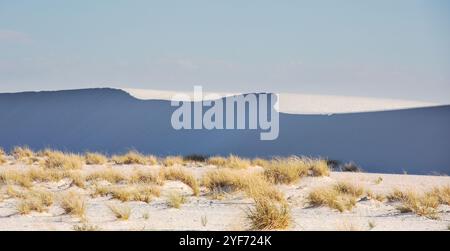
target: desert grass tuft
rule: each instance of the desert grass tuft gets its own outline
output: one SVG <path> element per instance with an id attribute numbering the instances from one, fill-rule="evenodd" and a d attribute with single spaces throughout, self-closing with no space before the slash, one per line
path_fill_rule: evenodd
<path id="1" fill-rule="evenodd" d="M 251 166 L 251 161 L 247 159 L 238 157 L 239 156 L 231 155 L 229 157 L 228 155 L 227 161 L 224 167 L 230 168 L 233 169 L 242 169 L 247 168 Z"/>
<path id="2" fill-rule="evenodd" d="M 250 224 L 252 230 L 264 230 L 285 229 L 289 227 L 291 223 L 292 219 L 289 207 L 287 203 L 282 202 L 282 203 L 271 200 L 267 198 L 257 197 L 259 198 L 255 198 L 255 204 L 254 208 L 250 208 L 246 211 L 247 219 L 249 220 Z"/>
<path id="3" fill-rule="evenodd" d="M 7 162 L 6 158 L 5 154 L 6 156 L 5 150 L 4 152 L 3 148 L 0 148 L 0 165 L 1 165 Z"/>
<path id="4" fill-rule="evenodd" d="M 448 186 L 445 186 L 433 188 L 431 192 L 429 192 L 429 196 L 434 196 L 438 198 L 440 204 L 442 204 L 450 206 L 450 185 L 446 185 Z"/>
<path id="5" fill-rule="evenodd" d="M 438 207 L 440 203 L 440 198 L 433 192 L 429 192 L 422 194 L 420 194 L 411 190 L 404 191 L 396 189 L 391 193 L 387 197 L 390 202 L 401 202 L 401 205 L 396 208 L 402 213 L 408 213 L 410 212 L 420 216 L 426 217 L 432 219 L 438 219 Z"/>
<path id="6" fill-rule="evenodd" d="M 108 162 L 108 158 L 104 155 L 100 153 L 95 153 L 87 152 L 84 157 L 85 159 L 85 163 L 88 165 L 102 165 L 107 163 Z"/>
<path id="7" fill-rule="evenodd" d="M 214 156 L 209 158 L 208 157 L 207 163 L 210 165 L 212 165 L 220 167 L 226 166 L 225 165 L 227 161 L 227 159 L 223 157 L 219 156 Z"/>
<path id="8" fill-rule="evenodd" d="M 268 180 L 275 184 L 290 184 L 298 181 L 302 176 L 306 176 L 310 167 L 305 162 L 300 159 L 295 157 L 289 158 L 281 158 L 272 160 L 264 169 L 264 174 Z"/>
<path id="9" fill-rule="evenodd" d="M 121 182 L 125 182 L 129 180 L 129 178 L 127 175 L 120 171 L 112 168 L 107 168 L 102 170 L 98 170 L 87 175 L 86 180 L 89 181 L 97 181 L 102 180 L 107 181 L 112 184 L 116 184 Z"/>
<path id="10" fill-rule="evenodd" d="M 42 167 L 50 169 L 70 170 L 77 169 L 81 169 L 83 165 L 84 161 L 84 159 L 79 155 L 71 153 L 66 153 L 59 151 L 51 151 L 47 153 L 48 156 L 42 164 Z"/>
<path id="11" fill-rule="evenodd" d="M 257 173 L 250 173 L 239 170 L 223 169 L 212 171 L 205 174 L 203 178 L 203 185 L 211 191 L 214 197 L 219 198 L 224 194 L 234 192 L 240 190 L 244 191 L 249 197 L 264 197 L 279 201 L 284 201 L 284 197 L 282 193 L 277 190 L 273 185 L 266 181 L 264 177 Z"/>
<path id="12" fill-rule="evenodd" d="M 357 201 L 364 193 L 364 189 L 358 186 L 348 182 L 339 182 L 332 186 L 326 187 L 322 187 L 316 188 L 311 191 L 307 197 L 308 204 L 312 206 L 326 206 L 330 208 L 338 210 L 339 212 L 343 212 L 347 210 L 351 210 L 355 206 Z"/>
<path id="13" fill-rule="evenodd" d="M 129 206 L 125 205 L 116 205 L 110 204 L 112 205 L 108 205 L 109 208 L 114 215 L 116 219 L 121 220 L 127 220 L 130 218 L 131 214 L 131 209 Z"/>
<path id="14" fill-rule="evenodd" d="M 50 192 L 43 190 L 31 190 L 23 195 L 21 200 L 17 206 L 17 211 L 21 214 L 27 214 L 31 212 L 32 211 L 43 212 L 47 210 L 48 210 L 49 205 L 50 207 L 53 203 L 53 194 Z"/>
<path id="15" fill-rule="evenodd" d="M 123 202 L 130 201 L 136 201 L 149 202 L 155 197 L 160 197 L 160 191 L 159 187 L 151 185 L 127 185 L 125 186 L 97 186 L 94 195 L 98 195 L 103 196 L 111 195 L 113 199 L 117 199 Z"/>
<path id="16" fill-rule="evenodd" d="M 158 164 L 158 160 L 156 156 L 152 155 L 147 155 L 149 156 L 146 156 L 148 166 L 149 165 L 156 165 Z"/>
<path id="17" fill-rule="evenodd" d="M 264 167 L 268 166 L 270 163 L 270 161 L 265 159 L 259 158 L 255 158 L 251 160 L 251 165 L 255 166 Z"/>
<path id="18" fill-rule="evenodd" d="M 29 176 L 29 172 L 20 170 L 6 170 L 8 171 L 1 172 L 0 175 L 0 184 L 15 184 L 28 188 L 32 187 L 33 183 L 33 179 L 32 181 L 30 174 Z"/>
<path id="19" fill-rule="evenodd" d="M 196 197 L 200 192 L 200 188 L 199 183 L 192 173 L 191 173 L 187 170 L 183 168 L 178 168 L 168 167 L 170 168 L 165 168 L 161 170 L 160 176 L 164 178 L 162 179 L 169 180 L 175 180 L 180 181 L 187 185 L 192 189 L 193 193 Z"/>
<path id="20" fill-rule="evenodd" d="M 135 170 L 131 175 L 129 179 L 130 182 L 134 184 L 138 183 L 143 184 L 153 184 L 162 185 L 163 183 L 164 178 L 160 175 L 152 171 L 145 170 L 147 171 L 139 170 Z"/>
<path id="21" fill-rule="evenodd" d="M 85 217 L 86 207 L 86 202 L 84 196 L 74 191 L 70 191 L 63 194 L 63 195 L 61 199 L 60 204 L 61 207 L 67 215 L 68 214 L 73 215 L 78 217 L 83 218 Z"/>
<path id="22" fill-rule="evenodd" d="M 13 148 L 12 154 L 16 160 L 22 160 L 30 158 L 34 156 L 34 152 L 27 146 L 17 146 Z"/>
<path id="23" fill-rule="evenodd" d="M 163 159 L 162 164 L 167 167 L 177 166 L 181 166 L 184 165 L 185 162 L 182 156 L 168 156 Z"/>
<path id="24" fill-rule="evenodd" d="M 147 157 L 140 153 L 136 151 L 133 150 L 123 155 L 115 155 L 112 157 L 112 161 L 116 164 L 123 165 L 137 164 L 142 165 L 146 165 L 147 163 Z"/>
<path id="25" fill-rule="evenodd" d="M 167 205 L 170 207 L 179 209 L 180 208 L 182 204 L 186 203 L 187 200 L 186 197 L 179 193 L 180 192 L 172 191 L 168 196 Z"/>
<path id="26" fill-rule="evenodd" d="M 330 172 L 327 161 L 319 159 L 302 158 L 294 156 L 286 158 L 275 158 L 265 165 L 264 169 L 264 173 L 268 180 L 276 184 L 290 184 L 298 181 L 301 177 L 308 176 L 329 176 Z"/>

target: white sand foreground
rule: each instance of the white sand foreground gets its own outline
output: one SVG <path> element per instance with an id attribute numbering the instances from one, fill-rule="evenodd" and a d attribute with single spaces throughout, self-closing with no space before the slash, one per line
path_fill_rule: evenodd
<path id="1" fill-rule="evenodd" d="M 57 194 L 70 190 L 76 190 L 83 194 L 87 200 L 86 217 L 87 224 L 101 230 L 248 230 L 248 222 L 245 211 L 253 205 L 253 201 L 241 192 L 229 193 L 221 200 L 211 199 L 206 188 L 202 187 L 199 196 L 192 196 L 192 191 L 188 186 L 178 181 L 165 181 L 161 188 L 161 197 L 155 197 L 150 203 L 142 202 L 123 202 L 107 197 L 90 197 L 92 192 L 89 188 L 83 189 L 70 185 L 71 181 L 66 179 L 58 182 L 46 182 L 32 185 L 47 189 Z M 326 207 L 309 207 L 305 199 L 312 188 L 334 183 L 338 181 L 349 181 L 360 185 L 376 193 L 387 194 L 395 188 L 408 189 L 419 191 L 425 191 L 437 186 L 450 185 L 450 177 L 356 173 L 332 172 L 329 177 L 306 177 L 291 185 L 277 185 L 278 189 L 284 193 L 290 206 L 293 218 L 293 222 L 287 230 L 442 230 L 448 230 L 450 226 L 450 207 L 440 205 L 438 219 L 432 219 L 418 216 L 412 213 L 400 213 L 395 203 L 381 202 L 370 199 L 363 199 L 357 202 L 357 206 L 350 211 L 341 213 Z M 73 230 L 74 226 L 81 225 L 81 219 L 65 214 L 63 209 L 55 202 L 47 212 L 34 212 L 24 215 L 18 214 L 17 207 L 20 199 L 7 196 L 6 191 L 8 185 L 4 184 L 1 187 L 0 212 L 0 230 Z M 131 217 L 127 220 L 117 220 L 109 208 L 110 204 L 127 204 L 131 209 Z M 172 191 L 179 191 L 187 196 L 187 201 L 180 209 L 170 208 L 167 204 L 167 196 Z M 205 173 L 218 168 L 204 164 L 196 165 L 189 164 L 185 168 L 199 178 Z M 128 172 L 139 169 L 151 169 L 156 171 L 165 167 L 153 166 L 127 165 L 111 165 L 110 168 Z M 24 164 L 6 164 L 1 166 L 0 173 L 9 170 L 23 170 L 30 167 Z M 108 168 L 104 165 L 100 166 L 84 166 L 83 171 L 87 173 Z M 260 167 L 250 167 L 256 171 Z"/>

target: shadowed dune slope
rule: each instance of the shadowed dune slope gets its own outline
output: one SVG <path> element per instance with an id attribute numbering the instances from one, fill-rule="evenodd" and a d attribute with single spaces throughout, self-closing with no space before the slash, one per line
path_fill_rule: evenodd
<path id="1" fill-rule="evenodd" d="M 428 174 L 435 172 L 450 174 L 450 106 L 444 106 L 391 111 L 345 114 L 331 115 L 308 115 L 280 114 L 280 137 L 274 141 L 259 141 L 260 131 L 250 130 L 175 130 L 171 128 L 170 119 L 174 108 L 165 100 L 138 100 L 122 90 L 112 89 L 85 89 L 78 90 L 47 92 L 31 92 L 7 94 L 0 94 L 0 146 L 8 150 L 17 145 L 27 145 L 36 150 L 48 147 L 77 152 L 89 150 L 113 154 L 133 149 L 158 155 L 199 153 L 213 155 L 217 154 L 226 155 L 231 153 L 251 157 L 257 156 L 264 157 L 294 155 L 318 156 L 341 161 L 354 161 L 362 166 L 365 171 L 375 172 Z"/>

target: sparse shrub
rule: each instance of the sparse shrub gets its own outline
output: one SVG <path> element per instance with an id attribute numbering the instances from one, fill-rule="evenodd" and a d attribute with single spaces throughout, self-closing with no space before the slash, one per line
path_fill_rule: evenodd
<path id="1" fill-rule="evenodd" d="M 145 212 L 142 216 L 143 219 L 148 220 L 150 217 L 148 212 Z"/>
<path id="2" fill-rule="evenodd" d="M 167 157 L 163 159 L 163 165 L 167 167 L 170 167 L 178 165 L 179 166 L 184 165 L 184 162 L 183 157 L 179 156 L 167 156 Z"/>
<path id="3" fill-rule="evenodd" d="M 107 163 L 108 159 L 105 155 L 98 153 L 93 153 L 87 152 L 84 157 L 85 159 L 86 164 L 91 165 L 102 165 L 106 163 Z"/>
<path id="4" fill-rule="evenodd" d="M 327 159 L 326 161 L 328 166 L 329 166 L 330 169 L 334 170 L 338 170 L 341 165 L 341 162 L 337 160 L 331 160 Z"/>
<path id="5" fill-rule="evenodd" d="M 377 183 L 377 185 L 382 183 L 383 179 L 382 177 L 378 177 L 374 182 L 376 185 Z"/>
<path id="6" fill-rule="evenodd" d="M 412 191 L 408 191 L 406 192 L 398 189 L 394 189 L 391 193 L 386 196 L 387 200 L 391 202 L 401 201 L 408 200 L 409 197 L 414 196 L 414 195 Z"/>
<path id="7" fill-rule="evenodd" d="M 143 165 L 147 164 L 147 157 L 136 151 L 129 151 L 129 152 L 123 155 L 114 155 L 112 158 L 112 160 L 115 164 L 124 165 L 136 164 Z"/>
<path id="8" fill-rule="evenodd" d="M 263 230 L 284 229 L 288 228 L 292 220 L 290 210 L 288 204 L 284 203 L 280 203 L 266 198 L 259 197 L 255 199 L 255 204 L 254 208 L 249 208 L 246 213 L 247 214 L 247 218 L 250 222 L 252 230 Z"/>
<path id="9" fill-rule="evenodd" d="M 66 214 L 68 214 L 80 217 L 80 218 L 84 218 L 86 209 L 86 203 L 84 198 L 82 194 L 77 193 L 74 191 L 69 191 L 62 196 L 60 203 L 61 208 L 63 209 Z"/>
<path id="10" fill-rule="evenodd" d="M 362 168 L 358 166 L 358 165 L 353 162 L 350 162 L 345 164 L 341 167 L 341 171 L 346 172 L 362 172 Z"/>
<path id="11" fill-rule="evenodd" d="M 175 208 L 179 209 L 183 203 L 184 204 L 186 201 L 186 197 L 177 192 L 174 191 L 169 194 L 167 203 L 169 207 Z"/>
<path id="12" fill-rule="evenodd" d="M 190 155 L 184 156 L 183 159 L 184 161 L 189 162 L 206 162 L 208 158 L 208 156 L 197 154 L 192 154 Z"/>
<path id="13" fill-rule="evenodd" d="M 54 152 L 49 152 L 47 153 L 48 157 L 45 160 L 42 165 L 45 168 L 51 169 L 70 170 L 77 169 L 81 169 L 83 165 L 83 158 L 79 155 L 71 153 L 65 153 L 58 151 L 52 151 Z"/>
<path id="14" fill-rule="evenodd" d="M 112 204 L 108 206 L 111 211 L 114 215 L 116 219 L 121 220 L 127 220 L 130 218 L 131 214 L 131 208 L 126 205 L 112 205 Z"/>
<path id="15" fill-rule="evenodd" d="M 200 189 L 197 179 L 190 172 L 183 168 L 166 168 L 161 170 L 161 172 L 160 176 L 167 180 L 177 180 L 182 182 L 187 185 L 192 189 L 193 193 L 195 196 L 199 195 Z"/>

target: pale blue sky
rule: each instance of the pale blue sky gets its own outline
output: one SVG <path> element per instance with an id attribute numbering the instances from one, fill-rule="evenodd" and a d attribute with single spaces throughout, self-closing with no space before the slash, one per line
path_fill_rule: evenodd
<path id="1" fill-rule="evenodd" d="M 125 1 L 104 0 L 50 1 L 0 0 L 0 92 L 48 89 L 60 89 L 108 86 L 179 90 L 192 90 L 192 85 L 203 85 L 206 91 L 289 91 L 322 94 L 367 96 L 410 99 L 450 103 L 450 0 L 416 0 L 268 1 L 147 1 L 129 0 Z"/>

